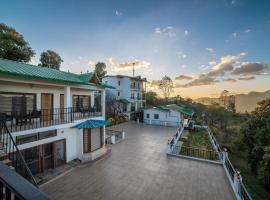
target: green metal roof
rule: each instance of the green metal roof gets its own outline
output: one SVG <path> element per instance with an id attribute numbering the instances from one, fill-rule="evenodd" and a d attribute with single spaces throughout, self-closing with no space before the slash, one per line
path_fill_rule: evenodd
<path id="1" fill-rule="evenodd" d="M 131 102 L 126 99 L 119 99 L 118 101 L 125 104 L 129 104 Z"/>
<path id="2" fill-rule="evenodd" d="M 169 104 L 164 106 L 150 107 L 150 108 L 157 109 L 164 112 L 170 112 L 168 111 L 172 110 L 183 113 L 189 115 L 193 115 L 194 111 L 190 108 L 189 108 L 175 104 Z M 149 109 L 149 108 L 145 108 L 148 109 Z"/>
<path id="3" fill-rule="evenodd" d="M 0 58 L 0 75 L 12 75 L 17 77 L 29 79 L 34 80 L 42 80 L 56 82 L 60 83 L 79 84 L 97 86 L 108 88 L 106 87 L 113 87 L 111 86 L 102 84 L 98 84 L 92 83 L 90 82 L 95 75 L 94 73 L 76 74 L 68 72 L 58 70 L 45 67 L 37 66 L 29 64 L 14 61 L 3 59 Z"/>
<path id="4" fill-rule="evenodd" d="M 72 127 L 75 128 L 81 129 L 84 128 L 96 128 L 104 126 L 111 125 L 111 122 L 110 122 L 106 120 L 87 120 L 83 122 Z"/>
<path id="5" fill-rule="evenodd" d="M 175 104 L 170 104 L 168 105 L 167 105 L 161 107 L 173 110 L 184 113 L 185 114 L 189 115 L 193 115 L 194 111 L 190 108 L 185 107 Z"/>

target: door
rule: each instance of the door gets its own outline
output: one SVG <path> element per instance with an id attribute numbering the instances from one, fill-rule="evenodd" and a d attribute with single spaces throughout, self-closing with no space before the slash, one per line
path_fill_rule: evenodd
<path id="1" fill-rule="evenodd" d="M 54 149 L 53 144 L 54 143 L 50 143 L 42 145 L 41 146 L 40 150 L 41 150 L 40 154 L 41 160 L 41 172 L 44 172 L 46 170 L 54 167 L 53 156 Z"/>
<path id="2" fill-rule="evenodd" d="M 54 144 L 54 164 L 55 162 L 54 166 L 57 167 L 65 163 L 66 161 L 66 155 L 65 157 L 66 153 L 65 140 L 59 140 L 61 141 L 56 141 Z"/>
<path id="3" fill-rule="evenodd" d="M 53 94 L 43 94 L 45 93 L 41 94 L 41 103 L 42 113 L 42 117 L 44 121 L 48 121 L 53 120 Z"/>
<path id="4" fill-rule="evenodd" d="M 64 109 L 64 94 L 60 94 L 60 120 L 63 121 L 64 119 L 64 112 L 65 114 Z"/>

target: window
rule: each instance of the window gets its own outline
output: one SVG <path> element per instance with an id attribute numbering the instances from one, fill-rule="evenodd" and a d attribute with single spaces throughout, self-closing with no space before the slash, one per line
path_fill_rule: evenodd
<path id="1" fill-rule="evenodd" d="M 134 93 L 131 93 L 131 99 L 134 99 Z"/>
<path id="2" fill-rule="evenodd" d="M 150 118 L 150 114 L 148 114 L 147 113 L 146 118 Z"/>
<path id="3" fill-rule="evenodd" d="M 17 112 L 24 113 L 35 110 L 36 108 L 36 94 L 18 93 L 0 93 L 0 112 L 13 112 L 15 115 Z"/>
<path id="4" fill-rule="evenodd" d="M 120 96 L 120 92 L 118 92 L 118 96 Z"/>
<path id="5" fill-rule="evenodd" d="M 32 134 L 31 134 L 19 136 L 16 137 L 16 142 L 18 145 L 28 143 L 33 142 L 38 140 L 38 134 L 36 133 Z"/>
<path id="6" fill-rule="evenodd" d="M 120 86 L 120 81 L 118 81 L 118 86 Z"/>
<path id="7" fill-rule="evenodd" d="M 44 139 L 51 137 L 57 136 L 57 131 L 55 130 L 51 131 L 41 132 L 39 134 L 39 139 L 38 137 L 39 140 Z"/>
<path id="8" fill-rule="evenodd" d="M 154 119 L 159 119 L 159 114 L 154 114 Z"/>
<path id="9" fill-rule="evenodd" d="M 36 133 L 26 135 L 18 136 L 16 138 L 16 144 L 18 145 L 32 142 L 48 138 L 52 137 L 57 136 L 57 130 L 51 130 L 53 131 L 49 131 Z"/>
<path id="10" fill-rule="evenodd" d="M 91 106 L 91 100 L 90 96 L 84 95 L 73 95 L 73 107 L 75 110 L 75 112 L 79 112 L 83 110 L 84 109 L 89 109 Z"/>

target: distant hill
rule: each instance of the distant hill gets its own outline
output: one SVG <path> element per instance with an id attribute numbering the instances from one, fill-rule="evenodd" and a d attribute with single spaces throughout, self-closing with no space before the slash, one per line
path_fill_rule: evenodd
<path id="1" fill-rule="evenodd" d="M 253 91 L 247 94 L 239 94 L 235 95 L 236 97 L 236 111 L 238 112 L 242 112 L 242 113 L 246 111 L 249 112 L 253 111 L 256 106 L 257 102 L 258 102 L 267 98 L 270 98 L 270 90 L 263 92 L 255 92 Z M 213 102 L 219 102 L 219 99 L 217 98 L 203 97 L 199 98 L 194 100 L 194 101 L 205 105 L 209 105 Z"/>

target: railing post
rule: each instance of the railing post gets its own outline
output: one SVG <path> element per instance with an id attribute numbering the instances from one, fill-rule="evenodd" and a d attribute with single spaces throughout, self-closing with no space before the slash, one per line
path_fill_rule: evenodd
<path id="1" fill-rule="evenodd" d="M 224 166 L 227 156 L 228 158 L 228 153 L 226 148 L 225 147 L 223 153 L 222 151 L 223 156 L 222 157 L 222 162 Z"/>
<path id="2" fill-rule="evenodd" d="M 166 147 L 166 153 L 168 154 L 172 153 L 170 141 L 169 139 Z"/>
<path id="3" fill-rule="evenodd" d="M 126 132 L 122 131 L 122 139 L 125 139 L 125 133 Z"/>
<path id="4" fill-rule="evenodd" d="M 236 171 L 234 175 L 234 182 L 233 186 L 236 194 L 237 194 L 237 200 L 241 200 L 241 184 L 242 178 L 240 174 L 240 171 Z"/>

